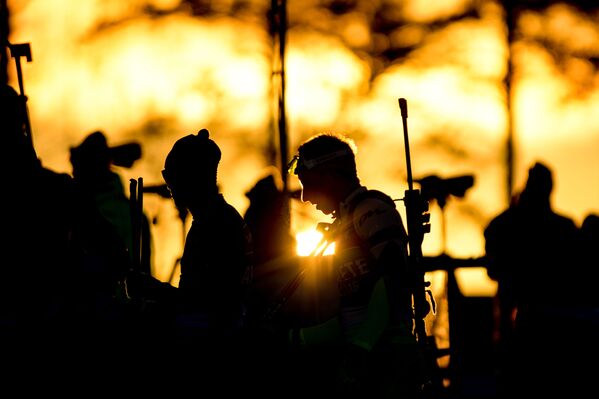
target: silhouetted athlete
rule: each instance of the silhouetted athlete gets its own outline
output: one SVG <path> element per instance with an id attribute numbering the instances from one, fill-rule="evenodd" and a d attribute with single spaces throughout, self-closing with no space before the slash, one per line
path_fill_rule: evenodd
<path id="1" fill-rule="evenodd" d="M 245 193 L 250 203 L 244 214 L 244 218 L 252 234 L 255 264 L 257 268 L 262 264 L 278 258 L 291 256 L 295 254 L 295 239 L 290 233 L 290 224 L 284 208 L 288 201 L 287 196 L 277 185 L 274 175 L 270 174 L 258 180 L 254 186 Z"/>
<path id="2" fill-rule="evenodd" d="M 579 262 L 578 228 L 572 219 L 554 211 L 551 205 L 551 195 L 553 188 L 552 170 L 538 161 L 529 170 L 527 182 L 524 188 L 511 206 L 493 219 L 484 230 L 485 244 L 489 276 L 498 282 L 498 296 L 500 316 L 499 370 L 501 394 L 509 397 L 517 393 L 534 394 L 542 389 L 568 385 L 571 381 L 564 375 L 568 365 L 561 363 L 568 357 L 563 357 L 564 344 L 572 337 L 564 324 L 574 308 L 580 305 L 580 299 L 577 294 Z"/>
<path id="3" fill-rule="evenodd" d="M 70 297 L 66 293 L 65 280 L 70 274 L 69 240 L 73 222 L 71 180 L 68 175 L 57 173 L 42 166 L 29 139 L 24 134 L 23 126 L 26 115 L 23 100 L 12 87 L 7 85 L 2 88 L 2 104 L 0 117 L 2 129 L 2 167 L 5 187 L 4 198 L 5 203 L 3 223 L 5 230 L 2 243 L 4 257 L 0 306 L 2 317 L 1 323 L 11 330 L 18 328 L 19 335 L 39 334 L 44 337 L 51 325 L 58 320 L 65 309 L 65 301 Z"/>
<path id="4" fill-rule="evenodd" d="M 422 361 L 413 331 L 413 313 L 410 288 L 407 279 L 407 236 L 402 220 L 393 200 L 388 195 L 376 190 L 370 190 L 361 184 L 357 173 L 354 142 L 345 136 L 332 134 L 321 134 L 312 137 L 299 146 L 298 153 L 290 165 L 292 172 L 298 176 L 302 188 L 301 197 L 303 202 L 309 202 L 325 214 L 333 216 L 334 220 L 327 233 L 335 246 L 334 263 L 337 277 L 338 313 L 331 319 L 321 324 L 292 330 L 291 338 L 295 345 L 317 351 L 328 346 L 333 349 L 333 367 L 319 369 L 331 376 L 334 396 L 347 398 L 360 397 L 386 398 L 395 397 L 412 398 L 420 396 Z"/>
<path id="5" fill-rule="evenodd" d="M 30 139 L 23 135 L 23 120 L 26 116 L 21 99 L 11 87 L 5 86 L 2 93 L 1 121 L 4 135 L 2 166 L 9 191 L 6 200 L 5 228 L 7 232 L 2 241 L 3 253 L 12 258 L 14 262 L 4 264 L 2 298 L 0 305 L 2 332 L 14 335 L 15 340 L 6 340 L 10 350 L 30 351 L 39 357 L 48 350 L 57 351 L 77 348 L 78 353 L 85 353 L 95 346 L 99 347 L 110 340 L 107 334 L 112 331 L 119 311 L 113 302 L 119 279 L 123 278 L 129 267 L 128 253 L 114 232 L 97 211 L 81 198 L 72 178 L 67 174 L 55 172 L 42 166 L 42 162 L 38 159 Z"/>
<path id="6" fill-rule="evenodd" d="M 599 283 L 599 214 L 591 213 L 584 218 L 580 229 L 581 237 L 581 259 L 580 281 L 589 281 L 584 285 L 588 288 L 582 291 L 583 299 L 586 308 L 599 308 L 599 296 L 597 296 L 593 287 Z M 595 316 L 599 319 L 599 313 Z"/>
<path id="7" fill-rule="evenodd" d="M 241 359 L 240 336 L 244 331 L 246 320 L 246 303 L 248 286 L 251 282 L 252 260 L 251 234 L 239 212 L 224 199 L 217 186 L 217 171 L 221 156 L 221 149 L 209 136 L 208 130 L 202 129 L 196 134 L 190 134 L 178 140 L 167 155 L 162 174 L 178 208 L 188 209 L 193 219 L 186 237 L 181 263 L 181 272 L 178 292 L 176 324 L 177 356 L 190 370 L 197 370 L 196 380 L 187 381 L 193 384 L 212 384 L 211 377 L 217 377 L 222 373 L 237 377 Z M 232 389 L 236 386 L 223 386 L 222 389 Z"/>
<path id="8" fill-rule="evenodd" d="M 85 137 L 81 144 L 70 149 L 70 159 L 74 179 L 82 195 L 87 195 L 107 221 L 112 224 L 128 249 L 133 261 L 134 251 L 134 234 L 132 230 L 130 202 L 120 175 L 113 169 L 113 165 L 129 167 L 141 156 L 141 145 L 133 142 L 114 147 L 108 146 L 106 137 L 102 131 L 94 131 Z M 142 222 L 142 239 L 141 272 L 151 275 L 151 234 L 148 219 L 144 215 Z"/>

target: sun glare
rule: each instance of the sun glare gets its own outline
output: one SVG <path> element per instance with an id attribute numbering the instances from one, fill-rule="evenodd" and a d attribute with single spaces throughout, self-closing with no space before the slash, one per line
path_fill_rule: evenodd
<path id="1" fill-rule="evenodd" d="M 315 230 L 306 230 L 308 231 L 303 231 L 296 234 L 296 243 L 297 241 L 296 251 L 299 256 L 308 256 L 312 255 L 315 250 L 320 246 L 322 237 L 323 237 L 321 233 Z M 334 243 L 327 246 L 322 255 L 330 255 L 334 253 L 335 246 Z"/>

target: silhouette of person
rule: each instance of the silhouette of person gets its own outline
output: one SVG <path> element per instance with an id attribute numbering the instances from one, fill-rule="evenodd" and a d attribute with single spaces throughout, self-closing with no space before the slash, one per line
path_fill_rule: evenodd
<path id="1" fill-rule="evenodd" d="M 578 228 L 572 219 L 553 210 L 551 203 L 551 194 L 553 190 L 553 173 L 545 164 L 537 162 L 529 168 L 526 185 L 509 207 L 491 220 L 484 229 L 485 247 L 488 276 L 498 282 L 497 298 L 499 309 L 499 379 L 500 394 L 508 396 L 525 391 L 529 393 L 543 389 L 549 380 L 553 389 L 566 378 L 561 374 L 565 365 L 559 363 L 562 347 L 560 342 L 567 340 L 564 329 L 559 326 L 565 319 L 571 308 L 580 304 L 574 280 L 578 264 Z M 533 378 L 533 374 L 541 376 L 542 380 Z"/>
<path id="2" fill-rule="evenodd" d="M 255 267 L 277 258 L 286 257 L 294 254 L 296 242 L 294 237 L 290 233 L 290 224 L 285 209 L 289 197 L 278 187 L 274 174 L 270 174 L 258 180 L 252 188 L 245 193 L 250 203 L 243 216 L 252 234 L 254 253 Z"/>
<path id="3" fill-rule="evenodd" d="M 572 344 L 565 345 L 566 363 L 570 374 L 575 376 L 576 387 L 582 394 L 595 388 L 596 369 L 593 365 L 599 355 L 599 344 L 596 339 L 599 335 L 599 299 L 594 289 L 599 280 L 599 214 L 589 213 L 584 219 L 580 228 L 580 266 L 572 274 L 573 296 L 578 299 L 579 304 L 574 310 L 571 317 L 562 324 L 566 330 L 567 342 Z"/>
<path id="4" fill-rule="evenodd" d="M 1 292 L 2 324 L 6 324 L 10 329 L 19 328 L 19 334 L 34 334 L 38 331 L 47 331 L 49 324 L 55 322 L 61 311 L 64 300 L 63 277 L 68 274 L 69 240 L 72 218 L 70 211 L 72 205 L 70 179 L 68 175 L 57 173 L 42 166 L 30 139 L 24 132 L 24 121 L 27 117 L 23 99 L 11 86 L 5 85 L 2 90 L 1 124 L 3 133 L 2 168 L 5 173 L 5 184 L 10 190 L 6 192 L 5 225 L 7 233 L 2 240 L 4 254 L 13 254 L 14 262 L 4 262 L 2 276 L 4 283 Z"/>
<path id="5" fill-rule="evenodd" d="M 200 361 L 216 373 L 226 367 L 228 373 L 234 373 L 239 361 L 239 341 L 245 327 L 247 290 L 251 281 L 252 263 L 252 251 L 251 234 L 240 213 L 224 199 L 217 186 L 217 171 L 221 156 L 221 149 L 209 136 L 208 130 L 202 129 L 196 134 L 190 134 L 176 141 L 166 158 L 162 174 L 178 208 L 187 209 L 192 217 L 192 223 L 186 237 L 181 263 L 177 303 L 176 338 L 180 345 L 179 355 L 188 360 L 190 365 L 196 365 Z M 205 360 L 199 360 L 198 356 L 204 356 Z M 203 376 L 208 377 L 203 369 Z"/>
<path id="6" fill-rule="evenodd" d="M 338 313 L 332 318 L 320 324 L 292 329 L 290 337 L 293 343 L 301 348 L 329 347 L 333 366 L 324 360 L 320 362 L 319 373 L 334 369 L 332 393 L 338 397 L 420 397 L 422 359 L 412 330 L 413 316 L 411 293 L 407 279 L 407 236 L 402 220 L 393 200 L 387 195 L 377 190 L 372 190 L 362 185 L 358 176 L 355 158 L 356 146 L 351 139 L 342 135 L 325 133 L 314 135 L 299 146 L 298 153 L 290 164 L 290 171 L 298 176 L 301 186 L 301 200 L 312 204 L 323 213 L 333 217 L 334 221 L 327 231 L 330 241 L 335 243 L 334 263 L 337 277 Z M 326 354 L 320 348 L 315 353 Z"/>
<path id="7" fill-rule="evenodd" d="M 86 344 L 79 349 L 89 349 L 90 338 L 101 334 L 100 313 L 99 298 L 111 299 L 119 274 L 128 268 L 128 254 L 108 224 L 81 199 L 71 176 L 65 173 L 57 173 L 43 166 L 36 154 L 31 139 L 24 134 L 23 125 L 26 114 L 22 98 L 9 86 L 4 86 L 2 93 L 1 122 L 4 134 L 2 165 L 10 192 L 6 199 L 6 224 L 7 232 L 2 241 L 4 254 L 14 254 L 14 262 L 6 262 L 2 272 L 3 284 L 0 303 L 3 331 L 13 336 L 9 350 L 31 350 L 37 357 L 47 349 L 72 347 L 75 341 Z"/>
<path id="8" fill-rule="evenodd" d="M 584 218 L 580 229 L 581 239 L 581 272 L 579 278 L 590 282 L 591 286 L 599 281 L 599 214 L 591 213 Z M 590 287 L 583 290 L 584 302 L 587 308 L 595 308 L 599 307 L 599 299 Z"/>
<path id="9" fill-rule="evenodd" d="M 70 159 L 72 166 L 72 173 L 81 193 L 88 196 L 98 209 L 103 217 L 113 225 L 128 249 L 133 263 L 134 249 L 134 234 L 132 225 L 131 206 L 129 199 L 125 191 L 122 180 L 119 174 L 113 170 L 112 165 L 131 167 L 135 161 L 141 157 L 141 147 L 138 143 L 132 142 L 113 147 L 108 146 L 104 133 L 100 131 L 94 131 L 87 136 L 80 145 L 70 148 Z M 148 219 L 144 214 L 142 218 L 141 229 L 141 272 L 150 275 L 152 270 L 151 263 L 151 233 Z"/>

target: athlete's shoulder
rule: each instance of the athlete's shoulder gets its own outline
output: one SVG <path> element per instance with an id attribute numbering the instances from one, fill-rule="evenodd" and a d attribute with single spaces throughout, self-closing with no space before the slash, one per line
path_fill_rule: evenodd
<path id="1" fill-rule="evenodd" d="M 368 189 L 365 187 L 361 187 L 360 189 L 355 191 L 349 198 L 346 203 L 349 210 L 351 211 L 355 210 L 359 206 L 363 206 L 365 202 L 379 201 L 384 202 L 392 206 L 395 206 L 394 200 L 387 194 L 382 191 L 374 189 Z"/>
<path id="2" fill-rule="evenodd" d="M 353 220 L 355 228 L 359 235 L 364 236 L 370 236 L 379 231 L 391 228 L 396 228 L 401 229 L 403 225 L 401 217 L 396 208 L 396 204 L 390 196 L 378 190 L 368 190 L 355 205 L 353 212 Z"/>
<path id="3" fill-rule="evenodd" d="M 394 209 L 396 208 L 395 201 L 387 194 L 379 190 L 372 189 L 368 189 L 357 194 L 352 200 L 350 204 L 350 209 L 352 212 L 361 211 L 363 212 L 369 208 Z"/>

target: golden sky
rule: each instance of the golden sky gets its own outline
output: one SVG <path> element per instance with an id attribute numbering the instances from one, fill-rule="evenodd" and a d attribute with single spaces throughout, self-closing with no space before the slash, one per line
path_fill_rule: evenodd
<path id="1" fill-rule="evenodd" d="M 494 1 L 431 0 L 391 1 L 384 14 L 388 21 L 403 21 L 384 33 L 370 28 L 381 2 L 359 1 L 355 9 L 338 14 L 319 8 L 316 1 L 288 0 L 289 26 L 285 59 L 287 125 L 290 157 L 302 140 L 319 131 L 337 131 L 349 134 L 358 143 L 358 167 L 363 183 L 400 199 L 407 188 L 402 120 L 396 99 L 407 98 L 410 147 L 414 179 L 434 174 L 444 178 L 472 174 L 476 182 L 463 198 L 450 197 L 443 211 L 431 202 L 431 233 L 424 238 L 423 251 L 430 256 L 444 251 L 459 258 L 483 255 L 482 230 L 489 220 L 507 205 L 505 151 L 509 122 L 504 81 L 509 60 L 504 11 Z M 198 15 L 177 0 L 52 0 L 8 0 L 11 17 L 11 43 L 30 43 L 34 62 L 22 64 L 35 146 L 44 165 L 70 174 L 69 149 L 94 130 L 103 130 L 112 146 L 135 139 L 143 145 L 143 157 L 132 168 L 119 170 L 125 181 L 142 176 L 146 185 L 162 183 L 160 175 L 166 153 L 177 139 L 205 127 L 224 151 L 218 178 L 225 197 L 242 212 L 249 206 L 245 194 L 278 158 L 271 159 L 276 109 L 273 69 L 278 68 L 266 17 L 270 0 L 252 1 L 237 9 L 234 1 L 213 2 L 210 15 Z M 515 143 L 514 186 L 521 189 L 529 166 L 538 159 L 554 169 L 554 207 L 580 224 L 587 213 L 599 213 L 599 73 L 587 58 L 599 55 L 599 26 L 597 19 L 562 4 L 545 10 L 521 14 L 517 24 L 517 40 L 511 47 L 514 67 L 512 101 Z M 181 226 L 171 201 L 149 196 L 144 201 L 148 215 L 155 219 L 155 274 L 160 278 L 167 276 L 181 249 Z M 296 233 L 304 231 L 327 219 L 307 205 L 294 202 L 291 218 Z M 405 56 L 390 60 L 380 57 L 388 49 L 408 49 Z M 13 86 L 17 87 L 13 63 L 9 65 Z M 477 16 L 457 18 L 473 8 Z M 296 178 L 290 177 L 289 184 L 297 188 Z"/>

